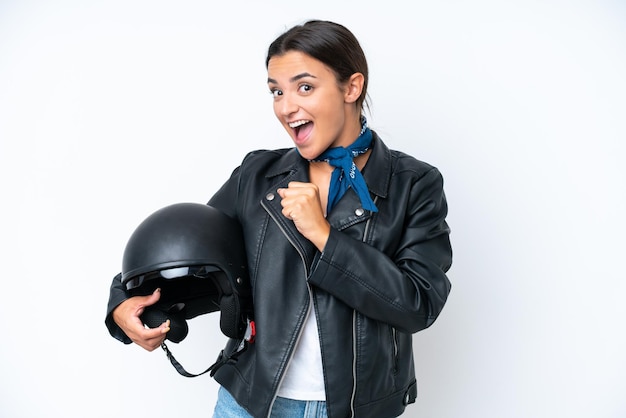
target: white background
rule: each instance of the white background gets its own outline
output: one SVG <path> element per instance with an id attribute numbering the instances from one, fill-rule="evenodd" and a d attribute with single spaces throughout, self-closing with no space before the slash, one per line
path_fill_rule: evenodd
<path id="1" fill-rule="evenodd" d="M 626 7 L 622 1 L 330 1 L 303 2 L 283 1 L 5 1 L 0 1 L 0 264 L 0 417 L 210 417 L 218 385 L 206 375 L 192 380 L 177 375 L 160 350 L 150 353 L 110 338 L 103 324 L 110 280 L 120 269 L 124 245 L 137 224 L 159 207 L 183 201 L 206 202 L 250 149 L 291 146 L 289 139 L 273 116 L 264 63 L 266 48 L 283 30 L 308 18 L 334 19 L 350 28 L 362 42 L 371 66 L 372 125 L 392 148 L 401 149 L 440 168 L 445 177 L 455 258 L 450 277 L 454 286 L 448 304 L 434 327 L 414 336 L 420 397 L 404 416 L 433 418 L 626 417 L 625 255 Z M 214 315 L 191 321 L 189 338 L 170 349 L 190 371 L 199 372 L 212 363 L 223 343 Z"/>

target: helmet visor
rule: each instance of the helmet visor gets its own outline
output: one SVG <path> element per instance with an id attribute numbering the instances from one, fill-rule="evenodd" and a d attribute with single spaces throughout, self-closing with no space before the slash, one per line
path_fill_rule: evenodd
<path id="1" fill-rule="evenodd" d="M 125 283 L 127 291 L 141 286 L 146 282 L 154 280 L 158 281 L 167 280 L 173 280 L 186 277 L 205 278 L 211 277 L 212 273 L 221 271 L 221 269 L 215 266 L 209 265 L 205 265 L 201 266 L 187 266 L 170 268 L 146 273 L 131 278 Z"/>

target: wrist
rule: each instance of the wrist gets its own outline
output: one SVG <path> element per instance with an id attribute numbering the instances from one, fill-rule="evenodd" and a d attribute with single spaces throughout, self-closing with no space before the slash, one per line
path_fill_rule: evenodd
<path id="1" fill-rule="evenodd" d="M 321 228 L 319 232 L 310 240 L 316 247 L 322 253 L 330 236 L 330 226 L 326 221 L 323 228 Z"/>

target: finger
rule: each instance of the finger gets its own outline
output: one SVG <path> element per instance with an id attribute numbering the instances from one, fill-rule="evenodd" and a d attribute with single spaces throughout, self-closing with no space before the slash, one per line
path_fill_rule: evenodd
<path id="1" fill-rule="evenodd" d="M 171 324 L 169 319 L 167 319 L 164 323 L 159 326 L 158 329 L 160 329 L 161 333 L 161 334 L 165 334 L 170 331 L 171 327 Z"/>
<path id="2" fill-rule="evenodd" d="M 293 220 L 292 214 L 293 210 L 291 208 L 287 207 L 288 208 L 283 207 L 282 212 L 283 216 L 288 219 L 291 220 Z"/>
<path id="3" fill-rule="evenodd" d="M 312 183 L 292 181 L 288 183 L 288 188 L 303 188 L 312 187 L 313 185 Z"/>
<path id="4" fill-rule="evenodd" d="M 164 334 L 170 331 L 171 327 L 171 324 L 170 319 L 167 319 L 157 327 L 150 328 L 146 323 L 145 325 L 142 321 L 142 331 L 137 333 L 147 335 L 144 331 L 145 330 L 149 331 L 150 337 L 157 335 Z"/>
<path id="5" fill-rule="evenodd" d="M 149 306 L 153 305 L 159 301 L 160 299 L 161 293 L 161 289 L 157 287 L 151 295 L 145 296 L 144 305 L 145 306 Z"/>
<path id="6" fill-rule="evenodd" d="M 152 294 L 145 296 L 138 297 L 137 309 L 135 313 L 136 317 L 142 315 L 146 307 L 151 306 L 157 303 L 160 299 L 161 293 L 161 289 L 157 288 Z"/>
<path id="7" fill-rule="evenodd" d="M 166 333 L 170 330 L 169 326 L 165 328 L 165 323 L 157 328 L 149 329 L 151 328 L 145 328 L 140 332 L 131 336 L 129 336 L 134 343 L 149 351 L 152 351 L 157 348 L 163 343 L 166 338 Z"/>
<path id="8" fill-rule="evenodd" d="M 148 351 L 152 351 L 159 347 L 165 340 L 165 336 L 160 336 L 158 337 L 146 340 L 142 340 L 132 341 L 141 347 Z"/>
<path id="9" fill-rule="evenodd" d="M 281 188 L 277 189 L 278 194 L 284 199 L 291 196 L 297 196 L 303 193 L 309 193 L 313 194 L 317 193 L 317 187 L 313 184 L 309 183 L 295 182 L 290 182 L 287 188 Z"/>

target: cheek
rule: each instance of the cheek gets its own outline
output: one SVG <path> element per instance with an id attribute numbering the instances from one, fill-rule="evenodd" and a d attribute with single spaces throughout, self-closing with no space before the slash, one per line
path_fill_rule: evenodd
<path id="1" fill-rule="evenodd" d="M 318 114 L 320 115 L 323 122 L 327 129 L 333 130 L 339 128 L 343 123 L 343 108 L 339 106 L 331 107 L 333 106 L 327 106 L 320 109 Z"/>
<path id="2" fill-rule="evenodd" d="M 344 112 L 344 103 L 340 96 L 334 94 L 332 95 L 327 95 L 324 101 L 317 101 L 316 106 L 317 112 L 324 115 L 327 119 L 334 119 L 338 117 L 338 115 Z"/>

